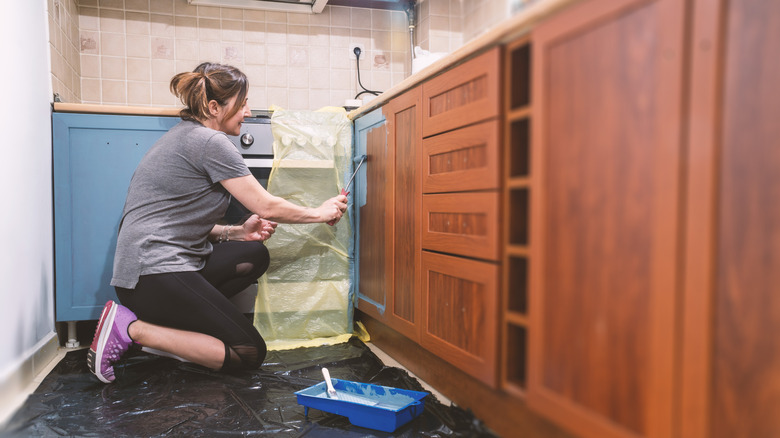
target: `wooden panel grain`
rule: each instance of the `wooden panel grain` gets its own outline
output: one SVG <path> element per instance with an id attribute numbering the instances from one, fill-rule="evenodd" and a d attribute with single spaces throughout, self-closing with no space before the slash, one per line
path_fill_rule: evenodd
<path id="1" fill-rule="evenodd" d="M 499 121 L 490 121 L 423 139 L 423 193 L 454 192 L 472 190 L 497 189 L 500 185 L 499 158 Z"/>
<path id="2" fill-rule="evenodd" d="M 766 0 L 735 0 L 724 3 L 725 25 L 722 120 L 720 124 L 721 150 L 719 162 L 719 193 L 717 199 L 717 254 L 715 262 L 714 360 L 711 423 L 711 437 L 780 436 L 780 350 L 777 339 L 780 328 L 780 201 L 780 89 L 777 84 L 780 71 L 780 3 Z"/>
<path id="3" fill-rule="evenodd" d="M 497 47 L 438 76 L 423 84 L 423 136 L 425 137 L 496 117 L 500 109 L 499 81 L 500 75 L 501 48 Z"/>
<path id="4" fill-rule="evenodd" d="M 675 313 L 680 230 L 678 224 L 680 164 L 680 126 L 684 5 L 673 0 L 631 2 L 599 0 L 579 4 L 542 26 L 533 35 L 534 94 L 531 211 L 531 278 L 529 402 L 585 436 L 630 436 L 667 437 L 672 435 Z"/>
<path id="5" fill-rule="evenodd" d="M 366 199 L 371 201 L 360 207 L 359 251 L 360 255 L 359 272 L 359 293 L 369 300 L 360 300 L 358 304 L 362 310 L 381 319 L 387 305 L 386 295 L 391 286 L 390 275 L 392 256 L 392 224 L 387 213 L 390 207 L 390 198 L 387 188 L 393 182 L 388 180 L 388 154 L 386 125 L 384 124 L 373 128 L 366 133 L 367 140 L 366 151 L 369 162 L 366 173 Z"/>
<path id="6" fill-rule="evenodd" d="M 498 267 L 493 264 L 433 253 L 424 251 L 422 255 L 423 323 L 421 345 L 459 368 L 492 387 L 496 386 L 497 368 L 496 356 L 498 335 Z"/>
<path id="7" fill-rule="evenodd" d="M 500 248 L 498 241 L 499 200 L 501 195 L 496 191 L 475 192 L 423 195 L 422 214 L 422 248 L 431 250 L 489 260 L 500 260 Z"/>

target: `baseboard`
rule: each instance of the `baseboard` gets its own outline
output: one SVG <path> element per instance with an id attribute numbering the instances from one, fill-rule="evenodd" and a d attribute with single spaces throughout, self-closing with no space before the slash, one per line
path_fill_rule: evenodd
<path id="1" fill-rule="evenodd" d="M 24 359 L 19 362 L 18 366 L 0 380 L 0 417 L 0 429 L 24 402 L 32 389 L 40 383 L 39 377 L 47 368 L 58 354 L 59 346 L 59 340 L 56 332 L 53 331 L 47 335 L 32 348 Z"/>

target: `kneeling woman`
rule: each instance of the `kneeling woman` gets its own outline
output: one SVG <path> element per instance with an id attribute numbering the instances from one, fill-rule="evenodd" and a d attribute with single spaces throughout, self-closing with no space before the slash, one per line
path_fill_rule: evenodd
<path id="1" fill-rule="evenodd" d="M 257 280 L 269 266 L 268 251 L 262 242 L 273 235 L 277 223 L 322 223 L 339 220 L 346 208 L 346 197 L 342 195 L 331 198 L 315 209 L 302 207 L 268 193 L 251 174 L 239 152 L 226 135 L 239 135 L 244 117 L 250 115 L 246 98 L 248 85 L 246 76 L 234 67 L 204 62 L 192 72 L 181 73 L 173 77 L 170 87 L 186 106 L 181 113 L 182 121 L 161 137 L 140 162 L 131 181 L 119 229 L 112 282 L 121 305 L 110 300 L 103 309 L 88 356 L 88 366 L 100 380 L 107 383 L 115 379 L 113 365 L 134 343 L 216 370 L 260 367 L 266 355 L 265 342 L 250 321 L 228 299 Z M 225 214 L 231 195 L 254 213 L 245 223 L 236 226 L 216 224 Z"/>

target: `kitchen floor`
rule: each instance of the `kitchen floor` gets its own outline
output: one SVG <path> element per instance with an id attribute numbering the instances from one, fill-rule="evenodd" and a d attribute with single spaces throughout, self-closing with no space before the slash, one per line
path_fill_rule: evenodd
<path id="1" fill-rule="evenodd" d="M 110 385 L 100 384 L 85 368 L 86 348 L 61 349 L 45 371 L 38 376 L 23 397 L 27 399 L 3 428 L 25 435 L 89 434 L 93 432 L 134 431 L 140 434 L 173 433 L 209 430 L 232 433 L 238 432 L 271 433 L 298 437 L 303 433 L 355 432 L 367 437 L 367 429 L 356 428 L 344 417 L 312 409 L 304 418 L 302 407 L 297 404 L 293 392 L 321 381 L 320 367 L 328 366 L 334 378 L 430 392 L 434 396 L 425 398 L 425 409 L 417 420 L 398 429 L 404 437 L 441 429 L 454 431 L 453 436 L 494 436 L 469 413 L 451 405 L 450 400 L 417 378 L 376 346 L 353 338 L 350 342 L 334 346 L 271 352 L 260 371 L 234 374 L 214 373 L 195 366 L 142 353 L 130 357 L 117 371 L 118 380 Z"/>

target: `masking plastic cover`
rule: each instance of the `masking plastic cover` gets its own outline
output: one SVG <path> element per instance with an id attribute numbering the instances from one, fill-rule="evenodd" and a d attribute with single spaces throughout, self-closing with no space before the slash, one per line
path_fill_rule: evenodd
<path id="1" fill-rule="evenodd" d="M 324 224 L 279 224 L 274 235 L 265 243 L 272 258 L 267 272 L 259 279 L 254 324 L 265 340 L 270 350 L 344 342 L 352 335 L 352 302 L 350 291 L 350 266 L 352 234 L 352 219 L 348 211 L 334 227 Z M 352 135 L 351 122 L 343 109 L 332 108 L 316 111 L 290 111 L 276 108 L 271 119 L 274 159 L 267 189 L 270 193 L 302 206 L 318 207 L 326 200 L 338 194 L 349 178 L 352 168 Z"/>

